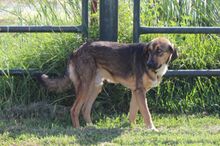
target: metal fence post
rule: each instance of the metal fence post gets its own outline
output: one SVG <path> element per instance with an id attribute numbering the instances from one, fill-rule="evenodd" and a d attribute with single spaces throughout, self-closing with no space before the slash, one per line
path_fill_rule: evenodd
<path id="1" fill-rule="evenodd" d="M 109 41 L 117 41 L 118 27 L 118 0 L 100 0 L 100 40 Z"/>
<path id="2" fill-rule="evenodd" d="M 133 24 L 134 22 L 133 27 L 133 42 L 135 43 L 139 42 L 139 36 L 140 22 L 140 0 L 134 0 L 133 17 Z"/>
<path id="3" fill-rule="evenodd" d="M 82 32 L 83 36 L 87 38 L 88 36 L 88 0 L 82 0 Z"/>

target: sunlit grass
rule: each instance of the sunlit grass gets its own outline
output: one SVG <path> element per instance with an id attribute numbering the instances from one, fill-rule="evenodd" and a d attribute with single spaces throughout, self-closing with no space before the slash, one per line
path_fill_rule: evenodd
<path id="1" fill-rule="evenodd" d="M 130 91 L 119 85 L 105 85 L 104 89 L 97 99 L 93 107 L 93 117 L 96 125 L 91 126 L 85 126 L 79 129 L 73 129 L 69 115 L 69 107 L 61 108 L 59 104 L 71 106 L 74 99 L 73 91 L 61 94 L 56 94 L 48 93 L 39 86 L 39 84 L 29 76 L 19 77 L 5 76 L 0 78 L 0 145 L 4 146 L 13 145 L 220 145 L 220 122 L 219 118 L 220 110 L 220 82 L 219 77 L 205 77 L 165 78 L 159 87 L 151 90 L 147 95 L 150 109 L 153 114 L 153 120 L 160 133 L 145 130 L 142 118 L 138 116 L 137 121 L 137 125 L 129 125 L 127 115 L 121 113 L 127 113 L 131 95 Z M 80 46 L 84 42 L 80 34 L 30 33 L 25 34 L 17 33 L 0 35 L 0 69 L 4 70 L 20 68 L 25 69 L 33 68 L 48 73 L 54 73 L 61 75 L 65 72 L 65 68 L 68 54 Z M 8 1 L 0 1 L 0 25 L 77 25 L 81 23 L 81 4 L 80 0 L 43 0 L 41 1 L 29 0 Z M 192 1 L 188 0 L 182 1 L 181 8 L 178 2 L 169 0 L 165 1 L 141 0 L 141 25 L 146 26 L 219 26 L 220 4 L 218 0 L 211 2 L 202 0 Z M 220 68 L 220 40 L 219 35 L 157 34 L 141 35 L 141 41 L 146 42 L 158 36 L 164 36 L 169 38 L 176 46 L 180 55 L 179 59 L 172 63 L 170 69 L 216 69 Z M 133 9 L 133 0 L 119 0 L 119 42 L 131 43 L 132 39 Z M 98 24 L 94 24 L 89 30 L 90 38 L 98 40 Z M 50 106 L 47 104 L 32 104 L 40 101 L 51 103 Z M 98 21 L 98 13 L 91 16 Z M 173 113 L 170 115 L 166 114 L 162 115 L 161 113 Z M 199 112 L 204 114 L 192 115 Z M 51 104 L 56 106 L 50 108 Z"/>
<path id="2" fill-rule="evenodd" d="M 43 33 L 44 34 L 31 33 L 24 34 L 16 33 L 12 34 L 1 34 L 0 39 L 0 69 L 5 70 L 18 68 L 25 69 L 33 68 L 48 73 L 56 73 L 61 76 L 64 73 L 68 54 L 80 46 L 84 42 L 80 34 L 67 34 Z M 160 113 L 162 112 L 175 113 L 188 113 L 203 112 L 219 114 L 220 108 L 220 82 L 218 77 L 188 77 L 186 78 L 168 78 L 164 79 L 159 87 L 153 89 L 147 94 L 150 107 L 153 111 Z M 196 1 L 195 4 L 183 2 L 181 14 L 178 4 L 174 1 L 154 2 L 151 0 L 147 2 L 143 0 L 141 3 L 141 24 L 147 26 L 198 26 L 202 25 L 206 26 L 218 26 L 219 24 L 219 3 L 217 0 L 212 3 L 205 4 L 205 1 L 201 1 L 201 4 Z M 1 4 L 1 10 L 5 10 L 8 19 L 12 18 L 16 20 L 14 23 L 18 25 L 76 25 L 81 23 L 81 9 L 80 11 L 81 4 L 79 0 L 74 1 L 62 0 L 45 0 L 41 1 L 25 0 L 21 0 L 22 3 L 14 2 L 15 6 L 8 9 Z M 220 39 L 218 35 L 205 35 L 171 34 L 167 35 L 163 34 L 148 34 L 141 36 L 141 41 L 146 42 L 158 36 L 166 36 L 173 42 L 178 49 L 180 56 L 176 61 L 171 64 L 170 69 L 216 69 L 220 68 Z M 51 103 L 55 103 L 69 105 L 73 102 L 74 96 L 63 94 L 49 94 L 40 88 L 37 82 L 32 80 L 30 76 L 24 77 L 15 77 L 8 76 L 0 78 L 0 107 L 4 108 L 19 104 L 28 104 L 34 101 L 47 101 Z M 112 85 L 107 85 L 102 93 L 97 100 L 94 106 L 100 111 L 111 113 L 112 110 L 124 112 L 128 110 L 129 102 L 131 96 L 129 91 L 123 87 Z M 133 2 L 128 0 L 119 1 L 119 42 L 131 42 L 132 38 L 132 18 Z M 98 33 L 98 24 L 94 24 L 90 30 L 90 36 L 97 41 Z M 21 5 L 32 9 L 34 13 L 27 14 L 23 14 L 24 9 L 18 8 Z M 91 15 L 98 20 L 98 15 Z M 201 18 L 211 19 L 207 21 Z M 207 10 L 202 13 L 201 9 Z M 3 22 L 0 24 L 8 24 Z M 69 99 L 65 99 L 66 95 Z"/>
<path id="3" fill-rule="evenodd" d="M 70 122 L 67 124 L 63 124 L 56 120 L 32 118 L 23 119 L 17 120 L 13 119 L 0 121 L 0 145 L 4 146 L 5 145 L 220 145 L 219 137 L 220 139 L 220 122 L 218 117 L 211 116 L 209 117 L 199 115 L 193 116 L 182 115 L 182 116 L 161 115 L 153 116 L 155 124 L 161 132 L 155 132 L 145 129 L 143 123 L 142 119 L 138 118 L 137 125 L 130 126 L 127 121 L 128 121 L 126 115 L 122 115 L 124 116 L 108 117 L 103 119 L 99 119 L 93 126 L 86 126 L 79 129 L 72 129 Z"/>

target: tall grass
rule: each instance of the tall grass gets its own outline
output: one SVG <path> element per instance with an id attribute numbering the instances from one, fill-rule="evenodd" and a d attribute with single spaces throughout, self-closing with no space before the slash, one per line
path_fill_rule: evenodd
<path id="1" fill-rule="evenodd" d="M 53 33 L 35 34 L 1 34 L 0 41 L 0 69 L 24 68 L 22 69 L 36 68 L 48 73 L 56 73 L 61 76 L 64 71 L 66 64 L 66 56 L 70 53 L 82 43 L 82 39 L 80 35 L 76 34 L 57 34 Z M 219 77 L 195 77 L 179 78 L 175 77 L 173 78 L 165 78 L 160 86 L 151 90 L 147 95 L 151 109 L 156 112 L 185 113 L 202 112 L 219 113 L 220 109 L 220 82 Z M 206 1 L 201 0 L 193 1 L 165 1 L 141 0 L 141 24 L 147 26 L 219 26 L 220 8 L 220 4 L 218 0 Z M 21 25 L 76 25 L 81 23 L 81 11 L 80 9 L 81 5 L 80 0 L 44 0 L 40 1 L 28 0 L 19 0 L 20 3 L 15 3 L 13 9 L 8 9 L 2 6 L 1 10 L 7 13 L 7 19 L 4 16 L 5 24 L 9 24 L 6 20 L 12 18 L 14 19 L 13 23 Z M 179 49 L 180 57 L 169 67 L 173 69 L 201 69 L 220 68 L 220 39 L 218 35 L 201 35 L 171 34 L 167 35 L 161 34 L 148 35 L 141 35 L 141 41 L 146 42 L 158 36 L 167 36 Z M 30 102 L 45 101 L 50 103 L 71 105 L 74 99 L 72 91 L 62 94 L 56 94 L 48 93 L 44 90 L 29 76 L 23 78 L 19 77 L 6 76 L 0 78 L 0 107 L 3 108 L 19 104 L 29 104 Z M 96 113 L 100 111 L 108 113 L 117 112 L 127 112 L 131 95 L 129 90 L 119 85 L 105 85 L 104 89 L 94 105 Z M 131 0 L 123 0 L 119 2 L 119 42 L 132 42 L 132 23 L 133 18 L 132 14 L 133 8 L 133 4 Z M 98 38 L 98 24 L 92 24 L 90 31 L 90 36 L 93 40 Z M 98 14 L 90 16 L 98 20 Z M 30 9 L 28 14 L 25 10 Z M 18 6 L 22 3 L 22 7 Z"/>

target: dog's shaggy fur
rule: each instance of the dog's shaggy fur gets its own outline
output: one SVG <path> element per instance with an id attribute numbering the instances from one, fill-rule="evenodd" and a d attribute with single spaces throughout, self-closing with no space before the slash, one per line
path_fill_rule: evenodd
<path id="1" fill-rule="evenodd" d="M 160 82 L 162 77 L 167 71 L 169 62 L 177 58 L 177 51 L 167 38 L 157 38 L 148 43 L 126 44 L 120 44 L 116 42 L 109 42 L 101 41 L 86 43 L 81 46 L 74 52 L 70 55 L 68 63 L 67 72 L 63 78 L 55 79 L 50 79 L 47 75 L 43 75 L 39 78 L 47 88 L 48 90 L 61 91 L 66 88 L 68 88 L 72 82 L 75 88 L 76 99 L 71 109 L 71 113 L 72 123 L 75 128 L 80 126 L 78 117 L 81 110 L 84 118 L 87 123 L 92 123 L 90 115 L 92 106 L 97 96 L 101 91 L 102 85 L 104 80 L 114 83 L 119 83 L 132 90 L 132 95 L 129 112 L 130 112 L 129 117 L 130 122 L 135 122 L 135 117 L 139 109 L 146 125 L 150 129 L 156 130 L 156 129 L 152 121 L 150 112 L 148 108 L 146 97 L 146 92 L 153 87 L 157 86 Z"/>

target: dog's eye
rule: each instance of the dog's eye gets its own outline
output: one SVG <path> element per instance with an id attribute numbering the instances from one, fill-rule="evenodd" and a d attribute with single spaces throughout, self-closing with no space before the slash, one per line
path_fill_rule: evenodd
<path id="1" fill-rule="evenodd" d="M 163 52 L 163 50 L 159 48 L 160 49 L 157 49 L 156 53 L 158 54 L 162 54 Z"/>

